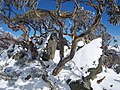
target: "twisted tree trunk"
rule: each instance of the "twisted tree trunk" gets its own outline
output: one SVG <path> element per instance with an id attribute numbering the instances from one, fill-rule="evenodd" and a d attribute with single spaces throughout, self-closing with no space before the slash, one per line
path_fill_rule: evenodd
<path id="1" fill-rule="evenodd" d="M 54 69 L 52 74 L 55 75 L 56 75 L 61 71 L 65 64 L 66 63 L 71 60 L 74 56 L 76 51 L 77 44 L 81 39 L 82 38 L 91 33 L 92 32 L 94 32 L 96 27 L 99 23 L 101 19 L 102 13 L 101 8 L 100 8 L 98 9 L 97 10 L 97 14 L 95 20 L 89 29 L 85 32 L 77 36 L 75 36 L 72 42 L 72 47 L 71 48 L 70 55 L 69 55 L 61 60 L 60 61 L 55 69 Z M 76 29 L 77 25 L 73 27 L 75 28 L 74 29 Z M 76 30 L 72 30 L 74 31 Z"/>

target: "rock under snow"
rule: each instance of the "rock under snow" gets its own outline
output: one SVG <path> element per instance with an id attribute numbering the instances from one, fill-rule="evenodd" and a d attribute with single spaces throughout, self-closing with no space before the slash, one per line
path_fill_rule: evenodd
<path id="1" fill-rule="evenodd" d="M 71 90 L 69 85 L 71 82 L 82 81 L 82 77 L 85 76 L 86 76 L 90 73 L 86 71 L 90 68 L 97 67 L 99 58 L 102 53 L 101 44 L 102 41 L 101 38 L 97 38 L 89 43 L 90 44 L 87 44 L 82 48 L 77 51 L 73 59 L 67 63 L 65 65 L 61 72 L 56 76 L 53 76 L 52 73 L 53 70 L 56 66 L 60 59 L 59 58 L 59 50 L 56 50 L 54 59 L 52 60 L 54 61 L 43 61 L 43 62 L 45 66 L 42 66 L 42 65 L 37 59 L 33 61 L 29 61 L 29 57 L 28 56 L 28 61 L 23 64 L 25 65 L 16 64 L 16 62 L 19 63 L 18 60 L 13 59 L 13 55 L 14 55 L 21 50 L 16 46 L 12 49 L 14 49 L 12 53 L 9 58 L 7 53 L 11 48 L 8 49 L 3 51 L 1 54 L 0 59 L 0 90 L 50 90 L 50 86 L 48 82 L 50 81 L 52 85 L 56 87 L 56 90 Z M 94 81 L 91 80 L 91 85 L 93 89 L 94 90 L 119 90 L 120 88 L 120 74 L 116 74 L 112 69 L 110 69 L 103 67 L 103 69 L 102 73 L 98 74 L 96 79 L 92 80 Z M 48 76 L 47 77 L 48 83 L 45 79 L 44 76 L 47 72 Z M 69 54 L 70 50 L 66 50 L 68 51 L 65 51 L 65 56 Z M 97 83 L 99 79 L 100 81 L 104 76 L 105 78 L 99 83 Z M 25 54 L 25 56 L 28 54 L 30 53 L 26 51 L 27 54 Z M 70 80 L 70 81 L 68 84 L 67 81 Z M 6 80 L 5 78 L 6 76 Z"/>

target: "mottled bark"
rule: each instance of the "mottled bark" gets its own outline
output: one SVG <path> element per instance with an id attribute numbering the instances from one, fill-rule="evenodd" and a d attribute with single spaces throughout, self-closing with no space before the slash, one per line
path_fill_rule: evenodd
<path id="1" fill-rule="evenodd" d="M 66 63 L 72 59 L 74 57 L 76 49 L 77 44 L 81 39 L 82 38 L 89 34 L 91 33 L 89 32 L 94 32 L 96 27 L 99 23 L 101 19 L 102 14 L 101 9 L 100 7 L 98 10 L 97 8 L 97 14 L 95 20 L 89 29 L 85 32 L 77 36 L 75 36 L 72 42 L 72 47 L 71 48 L 70 55 L 66 56 L 68 57 L 63 58 L 63 60 L 60 60 L 60 61 L 56 67 L 53 71 L 53 73 L 51 74 L 56 75 L 61 71 L 65 64 Z M 77 26 L 75 23 L 76 27 L 75 25 L 74 27 L 75 30 L 76 28 Z M 74 29 L 73 32 L 74 31 L 75 31 Z"/>
<path id="2" fill-rule="evenodd" d="M 50 39 L 48 41 L 47 51 L 49 59 L 52 60 L 54 59 L 55 52 L 57 47 L 57 40 L 55 36 L 51 35 Z"/>

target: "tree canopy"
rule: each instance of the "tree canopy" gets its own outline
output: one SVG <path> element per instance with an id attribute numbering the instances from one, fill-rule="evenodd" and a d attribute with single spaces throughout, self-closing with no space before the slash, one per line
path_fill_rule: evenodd
<path id="1" fill-rule="evenodd" d="M 0 23 L 3 24 L 1 23 L 7 24 L 9 28 L 10 28 L 14 31 L 22 30 L 23 32 L 22 36 L 26 42 L 30 39 L 28 38 L 32 39 L 44 37 L 45 39 L 52 33 L 56 33 L 56 34 L 58 38 L 57 42 L 58 41 L 60 45 L 60 57 L 61 59 L 56 68 L 54 69 L 53 74 L 53 75 L 57 75 L 61 70 L 65 64 L 66 63 L 71 60 L 74 56 L 76 51 L 77 43 L 85 37 L 92 33 L 93 33 L 102 37 L 102 38 L 105 42 L 105 32 L 103 35 L 103 33 L 106 29 L 105 25 L 101 22 L 102 17 L 103 13 L 107 13 L 109 17 L 109 22 L 114 25 L 118 25 L 120 22 L 120 6 L 117 5 L 117 1 L 115 0 L 54 0 L 52 1 L 56 2 L 56 6 L 57 6 L 55 10 L 48 10 L 39 8 L 39 0 L 1 0 L 0 3 Z M 71 48 L 70 55 L 64 57 L 64 45 L 63 43 L 65 36 L 69 36 L 71 39 Z M 74 3 L 75 7 L 74 7 L 72 12 L 68 11 L 65 11 L 61 10 L 62 4 L 66 4 L 64 3 L 69 2 Z M 83 8 L 87 5 L 95 11 L 86 10 Z M 32 29 L 34 32 L 31 37 L 29 34 L 29 33 Z M 22 13 L 18 13 L 19 9 L 20 10 L 24 11 Z M 34 48 L 34 45 L 31 47 Z M 102 44 L 106 45 L 105 43 Z M 37 33 L 38 31 L 39 33 L 39 34 Z M 32 48 L 31 51 L 32 53 Z"/>

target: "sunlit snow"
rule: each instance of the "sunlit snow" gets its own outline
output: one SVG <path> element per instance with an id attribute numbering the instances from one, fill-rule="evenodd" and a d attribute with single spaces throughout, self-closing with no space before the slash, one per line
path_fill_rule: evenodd
<path id="1" fill-rule="evenodd" d="M 46 64 L 44 65 L 49 65 L 49 68 L 47 68 L 48 76 L 49 74 L 48 78 L 57 86 L 57 90 L 70 90 L 70 88 L 68 84 L 67 86 L 66 80 L 71 79 L 72 81 L 81 80 L 82 78 L 82 76 L 86 76 L 90 73 L 86 72 L 89 68 L 97 67 L 98 63 L 98 58 L 99 60 L 101 53 L 102 55 L 101 42 L 102 42 L 101 38 L 99 38 L 92 41 L 88 44 L 84 44 L 80 42 L 79 41 L 78 46 L 83 45 L 84 45 L 84 47 L 77 51 L 73 59 L 67 63 L 65 65 L 61 72 L 56 76 L 51 75 L 52 72 L 55 67 L 59 61 L 60 60 L 59 55 L 59 50 L 56 50 L 55 56 L 53 60 L 54 61 L 43 62 Z M 42 67 L 39 67 L 37 62 L 32 63 L 28 65 L 28 66 L 23 69 L 24 68 L 19 68 L 18 66 L 14 66 L 14 63 L 17 62 L 13 59 L 12 58 L 8 59 L 7 54 L 7 50 L 5 50 L 0 57 L 0 66 L 2 66 L 6 63 L 4 62 L 9 62 L 9 65 L 5 67 L 8 68 L 10 68 L 11 66 L 12 69 L 17 71 L 18 73 L 21 72 L 20 76 L 19 77 L 13 86 L 9 86 L 7 81 L 1 79 L 0 82 L 0 90 L 50 90 L 49 86 L 41 77 L 39 78 L 31 78 L 28 80 L 23 80 L 24 77 L 31 72 L 31 68 L 36 68 L 42 69 Z M 102 73 L 101 73 L 96 76 L 98 77 L 93 80 L 91 80 L 91 83 L 93 90 L 120 90 L 120 74 L 116 74 L 112 69 L 110 69 L 103 67 L 103 69 Z M 97 80 L 99 80 L 104 77 L 106 78 L 99 84 L 98 85 Z M 69 51 L 66 47 L 65 50 L 65 56 L 69 54 L 70 50 Z M 17 48 L 16 46 L 16 51 L 13 53 L 17 52 Z M 10 74 L 13 73 L 11 70 Z M 40 73 L 42 74 L 43 72 L 41 71 Z"/>

